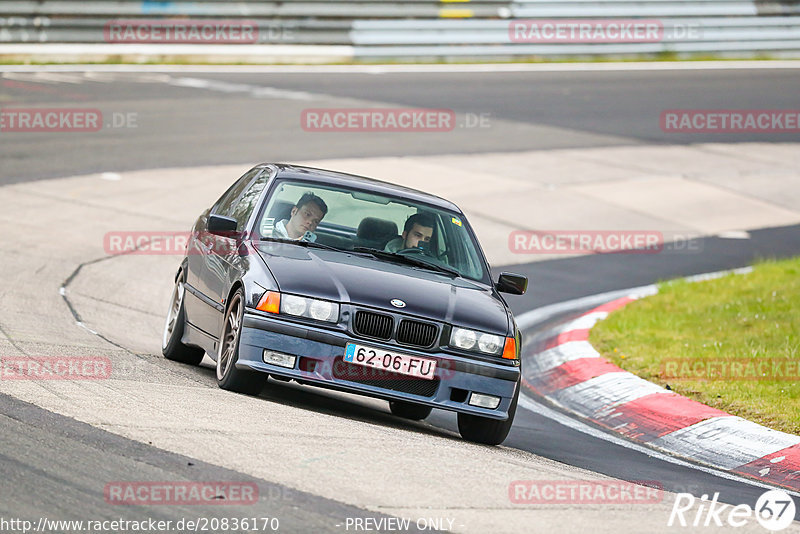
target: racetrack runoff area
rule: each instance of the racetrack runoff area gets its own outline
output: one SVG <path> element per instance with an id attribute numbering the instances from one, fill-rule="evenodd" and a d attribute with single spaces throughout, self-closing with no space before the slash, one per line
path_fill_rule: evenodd
<path id="1" fill-rule="evenodd" d="M 592 506 L 560 505 L 518 506 L 509 500 L 509 485 L 516 480 L 606 480 L 601 476 L 514 449 L 481 447 L 461 441 L 453 433 L 422 423 L 404 423 L 380 412 L 360 411 L 358 405 L 386 410 L 383 402 L 334 394 L 352 408 L 343 410 L 280 386 L 255 399 L 218 390 L 211 367 L 189 368 L 165 361 L 160 355 L 161 327 L 180 253 L 110 256 L 105 245 L 108 232 L 188 232 L 195 217 L 256 161 L 240 165 L 100 174 L 4 186 L 4 221 L 25 221 L 24 242 L 16 231 L 0 236 L 5 259 L 0 268 L 5 285 L 0 353 L 5 356 L 109 357 L 112 377 L 101 380 L 26 380 L 2 382 L 3 392 L 52 411 L 144 443 L 373 511 L 406 517 L 451 517 L 458 532 L 521 532 L 535 524 L 541 530 L 561 530 L 567 513 L 575 531 L 619 532 L 635 524 L 643 532 L 674 532 L 665 525 L 674 499 L 670 494 L 658 503 Z M 666 239 L 718 234 L 741 238 L 748 229 L 800 223 L 800 151 L 795 144 L 760 144 L 620 147 L 495 154 L 354 159 L 298 162 L 371 176 L 443 195 L 464 208 L 494 266 L 548 259 L 554 255 L 513 253 L 509 248 L 509 234 L 519 230 L 647 230 L 663 233 Z"/>

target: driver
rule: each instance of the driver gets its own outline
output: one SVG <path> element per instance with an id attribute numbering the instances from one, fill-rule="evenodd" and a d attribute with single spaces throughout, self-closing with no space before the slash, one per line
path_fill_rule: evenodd
<path id="1" fill-rule="evenodd" d="M 433 216 L 428 213 L 418 213 L 411 216 L 406 220 L 403 233 L 398 237 L 388 242 L 384 250 L 390 252 L 397 252 L 401 250 L 408 249 L 422 248 L 422 243 L 428 243 L 432 238 L 435 221 Z"/>
<path id="2" fill-rule="evenodd" d="M 275 224 L 274 237 L 278 237 L 288 239 L 309 241 L 314 242 L 317 236 L 313 233 L 329 209 L 323 199 L 311 192 L 305 192 L 297 203 L 291 210 L 289 219 L 283 219 Z"/>

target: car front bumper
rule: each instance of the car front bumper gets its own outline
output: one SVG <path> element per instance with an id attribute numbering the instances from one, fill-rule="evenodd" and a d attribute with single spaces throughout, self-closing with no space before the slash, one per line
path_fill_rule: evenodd
<path id="1" fill-rule="evenodd" d="M 520 378 L 520 367 L 499 363 L 492 363 L 446 353 L 417 351 L 412 348 L 352 337 L 346 333 L 286 322 L 278 318 L 266 317 L 245 312 L 239 346 L 238 368 L 258 371 L 296 380 L 300 382 L 384 399 L 405 401 L 505 421 Z M 343 362 L 346 343 L 355 343 L 376 349 L 436 360 L 435 380 L 427 380 L 373 369 Z M 264 349 L 274 352 L 296 356 L 293 369 L 263 362 Z M 469 405 L 472 392 L 501 398 L 497 408 L 491 409 Z"/>

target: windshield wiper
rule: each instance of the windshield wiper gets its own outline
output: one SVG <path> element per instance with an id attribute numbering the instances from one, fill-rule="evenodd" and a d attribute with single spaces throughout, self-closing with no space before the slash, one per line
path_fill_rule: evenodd
<path id="1" fill-rule="evenodd" d="M 377 249 L 369 247 L 354 247 L 352 251 L 369 253 L 378 258 L 394 261 L 428 269 L 452 275 L 456 277 L 460 277 L 461 273 L 452 268 L 430 262 L 417 257 Z"/>
<path id="2" fill-rule="evenodd" d="M 296 240 L 284 238 L 264 237 L 259 240 L 262 241 L 275 242 L 291 244 L 313 248 L 319 248 L 323 249 L 336 251 L 341 252 L 348 252 L 347 250 L 341 249 L 320 243 L 308 241 Z"/>

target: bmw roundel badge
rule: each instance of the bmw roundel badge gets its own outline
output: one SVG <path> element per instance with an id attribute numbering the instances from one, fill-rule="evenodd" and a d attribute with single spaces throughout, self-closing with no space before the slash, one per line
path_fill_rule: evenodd
<path id="1" fill-rule="evenodd" d="M 389 302 L 395 307 L 399 308 L 403 308 L 407 305 L 406 304 L 403 300 L 397 299 L 393 299 Z"/>

